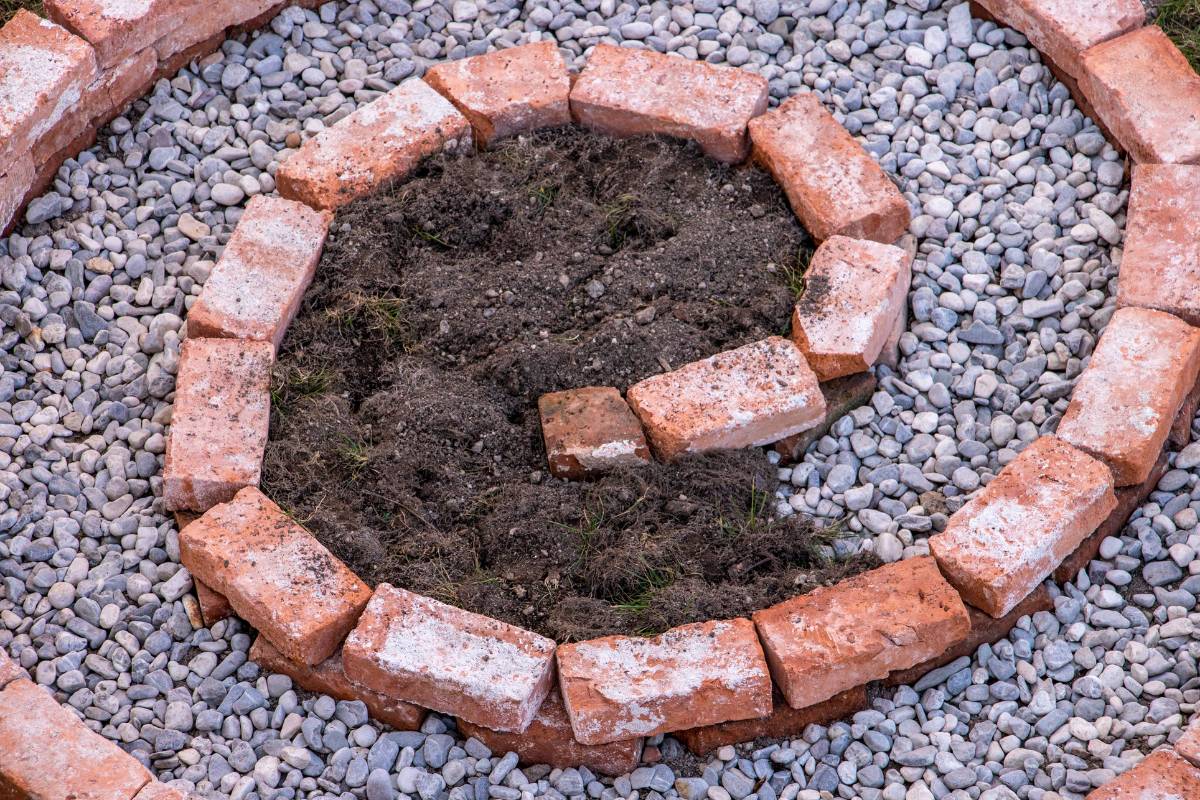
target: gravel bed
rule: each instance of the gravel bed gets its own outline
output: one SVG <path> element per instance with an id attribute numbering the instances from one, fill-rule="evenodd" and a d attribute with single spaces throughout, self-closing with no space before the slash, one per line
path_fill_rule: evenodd
<path id="1" fill-rule="evenodd" d="M 690 0 L 636 5 L 615 0 L 364 1 L 283 12 L 262 32 L 226 44 L 196 72 L 184 70 L 111 124 L 99 145 L 63 166 L 53 192 L 31 204 L 27 223 L 0 248 L 0 644 L 102 735 L 122 743 L 163 778 L 210 798 L 525 799 L 581 796 L 727 800 L 1080 798 L 1168 740 L 1196 711 L 1199 572 L 1200 444 L 1186 448 L 1128 527 L 1073 584 L 1055 588 L 1055 611 L 1023 619 L 1006 640 L 946 667 L 845 721 L 761 748 L 725 748 L 709 763 L 677 774 L 662 763 L 611 781 L 581 770 L 515 769 L 515 758 L 457 738 L 451 721 L 432 715 L 421 732 L 390 732 L 370 722 L 362 704 L 309 696 L 246 661 L 250 637 L 236 620 L 197 630 L 189 620 L 190 578 L 179 566 L 175 525 L 155 504 L 183 318 L 250 195 L 274 190 L 273 172 L 283 150 L 436 61 L 550 35 L 575 56 L 605 36 L 759 71 L 777 100 L 803 87 L 816 92 L 899 180 L 915 210 L 919 251 L 900 365 L 879 370 L 880 389 L 869 404 L 840 419 L 798 466 L 779 469 L 778 511 L 847 519 L 841 554 L 868 547 L 888 561 L 926 553 L 927 535 L 1037 435 L 1053 430 L 1099 331 L 1110 317 L 1126 196 L 1124 164 L 1017 34 L 971 21 L 965 3 L 822 0 Z M 670 738 L 651 741 L 672 764 L 680 746 Z"/>

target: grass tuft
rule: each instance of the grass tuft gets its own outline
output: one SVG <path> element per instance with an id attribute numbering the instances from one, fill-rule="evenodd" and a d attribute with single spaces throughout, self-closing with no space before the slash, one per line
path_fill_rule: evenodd
<path id="1" fill-rule="evenodd" d="M 1159 8 L 1156 22 L 1176 44 L 1196 70 L 1200 72 L 1200 0 L 1165 0 Z"/>

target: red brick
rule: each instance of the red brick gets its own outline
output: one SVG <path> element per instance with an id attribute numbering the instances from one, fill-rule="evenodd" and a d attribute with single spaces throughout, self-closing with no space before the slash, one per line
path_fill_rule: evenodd
<path id="1" fill-rule="evenodd" d="M 1080 86 L 1102 123 L 1137 163 L 1200 163 L 1200 80 L 1182 53 L 1157 26 L 1149 26 L 1095 46 L 1084 52 Z"/>
<path id="2" fill-rule="evenodd" d="M 555 642 L 540 635 L 385 584 L 380 584 L 356 627 L 342 648 L 346 675 L 356 683 L 384 695 L 413 703 L 500 731 L 521 732 L 528 728 L 552 685 Z"/>
<path id="3" fill-rule="evenodd" d="M 668 373 L 652 376 L 628 389 L 627 400 L 644 425 L 656 454 L 665 461 L 685 453 L 766 445 L 820 425 L 827 409 L 815 375 L 794 343 L 780 337 L 769 338 L 692 363 Z"/>
<path id="4" fill-rule="evenodd" d="M 1043 581 L 1072 552 L 1117 508 L 1112 476 L 1105 465 L 1054 436 L 1043 436 L 1020 453 L 985 489 L 952 516 L 945 530 L 929 538 L 930 549 L 943 573 L 967 602 L 995 617 L 1004 616 Z"/>
<path id="5" fill-rule="evenodd" d="M 1035 48 L 1073 76 L 1080 75 L 1080 55 L 1088 48 L 1141 27 L 1145 21 L 1145 8 L 1139 0 L 1016 0 L 977 0 L 991 16 L 1006 26 L 1014 28 L 1024 34 Z"/>
<path id="6" fill-rule="evenodd" d="M 30 151 L 38 141 L 57 127 L 80 100 L 98 73 L 94 53 L 89 44 L 65 29 L 22 9 L 0 29 L 0 118 L 0 171 L 6 170 L 18 157 Z"/>
<path id="7" fill-rule="evenodd" d="M 576 480 L 622 466 L 635 466 L 650 462 L 650 452 L 640 423 L 617 389 L 610 387 L 587 387 L 579 389 L 542 395 L 538 404 L 550 472 L 557 477 Z"/>
<path id="8" fill-rule="evenodd" d="M 60 706 L 48 692 L 27 680 L 17 680 L 7 685 L 0 693 L 0 794 L 7 787 L 15 797 L 27 797 L 31 800 L 130 800 L 154 777 L 141 764 L 114 744 L 88 729 L 74 714 Z"/>
<path id="9" fill-rule="evenodd" d="M 1174 744 L 1176 752 L 1194 766 L 1200 767 L 1200 719 L 1186 728 L 1183 734 Z"/>
<path id="10" fill-rule="evenodd" d="M 1088 795 L 1086 800 L 1192 800 L 1200 797 L 1200 771 L 1176 754 L 1167 750 L 1160 750 L 1150 755 L 1124 774 Z"/>
<path id="11" fill-rule="evenodd" d="M 585 744 L 600 744 L 734 720 L 762 717 L 772 712 L 771 683 L 766 661 L 750 620 L 738 619 L 681 625 L 655 637 L 613 636 L 559 646 L 558 655 L 560 687 L 576 740 Z"/>
<path id="12" fill-rule="evenodd" d="M 1102 334 L 1089 363 L 1079 379 L 1056 435 L 1104 462 L 1112 470 L 1118 486 L 1142 483 L 1150 472 L 1168 436 L 1178 410 L 1196 382 L 1200 367 L 1200 331 L 1171 315 L 1159 311 L 1137 308 L 1118 309 Z"/>
<path id="13" fill-rule="evenodd" d="M 834 422 L 857 407 L 868 402 L 873 395 L 877 386 L 877 379 L 872 372 L 863 372 L 821 383 L 819 387 L 826 404 L 826 413 L 823 421 L 818 425 L 803 432 L 776 442 L 773 447 L 788 463 L 800 460 L 809 446 L 827 433 Z"/>
<path id="14" fill-rule="evenodd" d="M 228 599 L 193 576 L 193 583 L 202 620 L 204 625 L 210 627 L 217 622 L 232 616 L 234 612 L 229 603 Z"/>
<path id="15" fill-rule="evenodd" d="M 251 199 L 235 230 L 187 317 L 188 335 L 192 337 L 224 337 L 267 341 L 278 347 L 299 306 L 318 264 L 331 219 L 329 212 L 317 211 L 302 203 L 275 197 L 260 195 Z"/>
<path id="16" fill-rule="evenodd" d="M 425 157 L 441 151 L 467 151 L 470 146 L 470 126 L 466 118 L 444 98 L 419 79 L 411 79 L 346 117 L 309 140 L 286 160 L 277 173 L 279 194 L 317 208 L 334 208 L 405 177 Z"/>
<path id="17" fill-rule="evenodd" d="M 571 85 L 567 67 L 554 41 L 545 41 L 435 65 L 426 72 L 423 79 L 435 90 L 447 98 L 470 122 L 474 130 L 476 143 L 485 148 L 495 140 L 543 128 L 569 124 L 571 120 L 569 100 Z"/>
<path id="18" fill-rule="evenodd" d="M 303 528 L 253 486 L 240 490 L 231 502 L 215 506 L 179 533 L 180 560 L 193 575 L 227 598 L 232 608 L 289 658 L 308 665 L 318 664 L 331 656 L 354 625 L 370 597 L 370 588 Z"/>
<path id="19" fill-rule="evenodd" d="M 742 162 L 750 152 L 746 129 L 747 123 L 768 109 L 768 88 L 766 79 L 747 71 L 711 65 L 659 53 L 600 44 L 592 51 L 570 94 L 571 113 L 579 123 L 618 136 L 656 134 L 695 140 L 711 158 L 730 163 Z"/>
<path id="20" fill-rule="evenodd" d="M 225 30 L 242 24 L 278 7 L 277 0 L 173 0 L 175 18 L 187 21 L 172 27 L 160 36 L 143 40 L 149 45 L 153 45 L 161 61 L 174 62 L 180 54 L 189 53 L 194 57 L 198 45 L 205 44 L 201 52 L 213 52 L 224 38 Z M 177 63 L 168 71 L 172 74 L 182 65 Z"/>
<path id="21" fill-rule="evenodd" d="M 256 638 L 249 654 L 250 659 L 269 671 L 287 675 L 301 688 L 340 700 L 360 700 L 366 705 L 372 718 L 400 730 L 413 730 L 419 728 L 427 712 L 421 707 L 385 696 L 353 683 L 346 677 L 340 650 L 317 665 L 302 664 L 287 658 L 262 635 Z"/>
<path id="22" fill-rule="evenodd" d="M 932 557 L 920 557 L 889 564 L 762 610 L 753 615 L 774 679 L 792 708 L 801 708 L 818 703 L 852 687 L 888 677 L 891 671 L 906 669 L 939 655 L 970 634 L 969 615 L 957 593 L 942 577 Z"/>
<path id="23" fill-rule="evenodd" d="M 890 243 L 901 237 L 910 226 L 911 212 L 902 194 L 877 163 L 822 105 L 815 95 L 806 93 L 794 96 L 772 111 L 750 122 L 749 129 L 755 160 L 771 173 L 786 193 L 794 211 L 809 232 L 819 241 L 838 235 Z"/>
<path id="24" fill-rule="evenodd" d="M 868 702 L 865 686 L 859 686 L 840 693 L 830 699 L 802 709 L 795 709 L 787 704 L 782 694 L 775 690 L 772 713 L 762 718 L 726 722 L 674 732 L 671 735 L 683 742 L 688 749 L 697 755 L 703 755 L 723 746 L 764 739 L 798 738 L 810 724 L 825 725 L 867 708 Z"/>
<path id="25" fill-rule="evenodd" d="M 1172 313 L 1192 325 L 1200 324 L 1200 231 L 1194 221 L 1200 218 L 1200 165 L 1139 164 L 1133 167 L 1123 255 L 1121 260 L 1117 302 L 1119 306 L 1139 306 Z"/>
<path id="26" fill-rule="evenodd" d="M 905 308 L 911 277 L 911 259 L 902 248 L 867 240 L 833 236 L 818 247 L 805 274 L 805 288 L 793 313 L 792 336 L 820 381 L 824 381 L 867 370 L 876 362 Z"/>
<path id="27" fill-rule="evenodd" d="M 17 222 L 19 217 L 18 211 L 24 206 L 26 196 L 36 177 L 34 162 L 29 154 L 24 154 L 8 167 L 7 172 L 0 174 L 0 235 L 6 235 L 11 223 Z"/>
<path id="28" fill-rule="evenodd" d="M 530 726 L 522 733 L 507 733 L 494 731 L 460 719 L 458 726 L 462 734 L 479 740 L 495 753 L 516 752 L 524 764 L 547 764 L 560 768 L 585 766 L 595 772 L 615 776 L 626 774 L 639 765 L 644 742 L 641 738 L 599 745 L 584 745 L 575 740 L 570 721 L 558 690 L 554 688 L 543 702 Z"/>
<path id="29" fill-rule="evenodd" d="M 14 660 L 10 658 L 4 648 L 0 646 L 0 689 L 4 688 L 8 684 L 15 680 L 29 677 L 25 670 Z"/>
<path id="30" fill-rule="evenodd" d="M 164 467 L 164 497 L 168 509 L 203 511 L 218 503 L 229 501 L 240 488 L 258 485 L 269 425 L 269 382 L 274 350 L 270 343 L 220 339 L 186 339 L 183 344 L 178 368 L 173 412 Z"/>
<path id="31" fill-rule="evenodd" d="M 180 24 L 179 13 L 184 4 L 177 0 L 45 0 L 44 5 L 49 18 L 86 40 L 94 47 L 100 68 L 106 68 L 117 65 Z"/>

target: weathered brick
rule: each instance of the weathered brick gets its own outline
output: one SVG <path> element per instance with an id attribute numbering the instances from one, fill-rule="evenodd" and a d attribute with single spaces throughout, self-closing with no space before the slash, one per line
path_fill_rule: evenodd
<path id="1" fill-rule="evenodd" d="M 795 307 L 792 323 L 792 337 L 821 382 L 867 370 L 875 363 L 905 307 L 911 278 L 911 259 L 901 248 L 868 240 L 833 235 L 818 247 L 805 274 L 805 289 Z"/>
<path id="2" fill-rule="evenodd" d="M 32 156 L 25 154 L 8 166 L 6 173 L 0 166 L 0 235 L 6 235 L 11 226 L 18 222 L 18 211 L 22 208 L 30 188 L 35 180 L 36 172 Z"/>
<path id="3" fill-rule="evenodd" d="M 1159 311 L 1137 308 L 1123 308 L 1115 312 L 1074 389 L 1070 403 L 1057 430 L 1058 437 L 1103 461 L 1112 471 L 1118 486 L 1141 483 L 1150 472 L 1166 440 L 1180 406 L 1196 382 L 1200 367 L 1200 331 L 1171 315 Z"/>
<path id="4" fill-rule="evenodd" d="M 1182 735 L 1174 744 L 1176 752 L 1194 766 L 1200 767 L 1200 720 L 1197 720 L 1187 727 Z"/>
<path id="5" fill-rule="evenodd" d="M 771 683 L 766 661 L 751 622 L 741 618 L 684 625 L 654 637 L 612 636 L 559 646 L 558 661 L 560 687 L 576 740 L 585 744 L 600 744 L 733 720 L 763 717 L 772 712 Z"/>
<path id="6" fill-rule="evenodd" d="M 1116 507 L 1112 476 L 1105 465 L 1054 436 L 1043 436 L 1020 453 L 973 499 L 952 516 L 945 530 L 930 538 L 929 547 L 945 575 L 967 602 L 995 617 L 1003 617 L 1046 578 Z"/>
<path id="7" fill-rule="evenodd" d="M 111 742 L 88 729 L 74 714 L 60 706 L 51 694 L 27 680 L 19 679 L 8 684 L 0 693 L 0 794 L 7 787 L 18 797 L 34 800 L 130 800 L 154 777 L 139 762 Z"/>
<path id="8" fill-rule="evenodd" d="M 0 646 L 0 689 L 2 689 L 11 682 L 20 679 L 29 677 L 25 670 L 14 660 L 9 657 L 4 647 Z"/>
<path id="9" fill-rule="evenodd" d="M 42 137 L 55 130 L 72 108 L 80 102 L 87 88 L 98 75 L 94 52 L 88 43 L 59 26 L 22 9 L 0 29 L 0 172 L 6 171 L 17 158 L 29 152 Z"/>
<path id="10" fill-rule="evenodd" d="M 599 745 L 584 745 L 576 741 L 567 713 L 558 690 L 554 688 L 543 702 L 530 726 L 522 734 L 499 732 L 462 720 L 457 723 L 462 734 L 479 740 L 495 753 L 516 752 L 524 764 L 546 764 L 561 768 L 585 766 L 595 772 L 614 776 L 628 773 L 638 766 L 645 739 L 639 738 Z"/>
<path id="11" fill-rule="evenodd" d="M 944 580 L 931 557 L 919 557 L 893 563 L 791 599 L 753 615 L 774 680 L 792 707 L 801 708 L 818 703 L 850 688 L 887 677 L 890 672 L 908 668 L 939 655 L 970 633 L 970 621 L 966 608 L 952 586 Z"/>
<path id="12" fill-rule="evenodd" d="M 555 642 L 540 635 L 385 584 L 380 584 L 357 625 L 346 641 L 342 655 L 346 674 L 352 681 L 384 695 L 410 702 L 500 731 L 522 732 L 529 726 L 552 685 Z"/>
<path id="13" fill-rule="evenodd" d="M 360 700 L 365 704 L 372 718 L 400 730 L 415 730 L 421 725 L 426 713 L 424 708 L 383 695 L 353 683 L 346 677 L 340 649 L 318 665 L 302 664 L 286 657 L 261 634 L 256 639 L 249 652 L 250 659 L 269 671 L 287 675 L 301 688 L 329 696 L 339 700 Z"/>
<path id="14" fill-rule="evenodd" d="M 906 232 L 911 220 L 911 212 L 903 195 L 874 160 L 822 105 L 815 95 L 805 93 L 794 96 L 775 109 L 751 121 L 749 127 L 755 160 L 771 173 L 786 193 L 794 211 L 809 232 L 820 242 L 837 234 L 892 244 Z"/>
<path id="15" fill-rule="evenodd" d="M 312 209 L 305 204 L 277 197 L 259 195 L 250 200 L 229 241 L 187 317 L 188 335 L 192 337 L 224 337 L 267 341 L 278 347 L 299 306 L 318 265 L 332 214 Z"/>
<path id="16" fill-rule="evenodd" d="M 269 425 L 269 382 L 274 350 L 271 343 L 223 339 L 186 339 L 183 344 L 177 374 L 175 398 L 163 473 L 164 497 L 168 509 L 203 511 L 218 503 L 229 501 L 240 488 L 258 485 Z"/>
<path id="17" fill-rule="evenodd" d="M 733 745 L 760 739 L 799 738 L 809 725 L 826 725 L 836 720 L 842 719 L 868 707 L 865 686 L 859 686 L 840 693 L 825 701 L 800 709 L 792 708 L 776 688 L 773 698 L 773 710 L 768 716 L 755 719 L 732 721 L 673 732 L 672 736 L 680 740 L 694 754 L 703 755 L 725 745 Z"/>
<path id="18" fill-rule="evenodd" d="M 217 622 L 233 615 L 234 611 L 230 605 L 228 599 L 193 576 L 193 583 L 203 624 L 210 627 Z"/>
<path id="19" fill-rule="evenodd" d="M 1200 165 L 1138 164 L 1133 168 L 1117 300 L 1118 306 L 1136 306 L 1156 309 L 1173 314 L 1192 325 L 1200 324 L 1200 231 L 1194 221 L 1200 218 Z"/>
<path id="20" fill-rule="evenodd" d="M 1200 163 L 1200 79 L 1176 45 L 1156 26 L 1149 26 L 1092 47 L 1083 53 L 1080 86 L 1100 120 L 1135 161 L 1143 163 Z"/>
<path id="21" fill-rule="evenodd" d="M 1087 800 L 1189 800 L 1200 797 L 1200 771 L 1175 753 L 1167 750 L 1161 750 L 1151 754 L 1128 771 L 1087 796 Z"/>
<path id="22" fill-rule="evenodd" d="M 279 0 L 171 0 L 175 9 L 173 16 L 187 23 L 171 26 L 159 36 L 145 39 L 146 44 L 153 46 L 158 54 L 160 61 L 171 62 L 182 53 L 193 52 L 198 44 L 211 43 L 204 49 L 210 52 L 214 49 L 210 44 L 218 37 L 223 38 L 225 29 L 241 25 L 279 7 Z M 175 64 L 172 74 L 179 68 Z"/>
<path id="23" fill-rule="evenodd" d="M 225 597 L 234 610 L 289 658 L 307 665 L 319 664 L 333 654 L 354 625 L 371 595 L 369 587 L 303 528 L 253 486 L 240 490 L 232 501 L 214 506 L 179 533 L 180 560 L 194 576 Z"/>
<path id="24" fill-rule="evenodd" d="M 641 420 L 658 457 L 668 461 L 684 453 L 765 445 L 820 425 L 827 409 L 816 377 L 795 344 L 778 336 L 769 338 L 692 363 L 668 373 L 652 376 L 631 387 L 626 394 L 630 405 Z"/>
<path id="25" fill-rule="evenodd" d="M 742 162 L 749 153 L 746 123 L 767 110 L 768 88 L 766 79 L 744 70 L 722 67 L 658 53 L 600 44 L 593 49 L 570 94 L 571 113 L 579 123 L 617 136 L 656 134 L 695 140 L 711 158 L 730 163 Z"/>
<path id="26" fill-rule="evenodd" d="M 546 394 L 539 398 L 538 404 L 550 472 L 557 477 L 576 480 L 622 466 L 635 466 L 650 462 L 650 452 L 640 423 L 617 389 L 610 387 L 586 387 L 577 389 Z"/>
<path id="27" fill-rule="evenodd" d="M 1081 71 L 1080 56 L 1088 48 L 1141 27 L 1145 21 L 1145 9 L 1140 0 L 1019 0 L 977 0 L 996 20 L 1023 33 L 1037 50 L 1073 76 L 1078 77 Z"/>
<path id="28" fill-rule="evenodd" d="M 178 0 L 71 0 L 45 0 L 44 6 L 50 19 L 88 41 L 95 50 L 97 60 L 102 69 L 118 65 L 174 28 L 187 23 L 180 19 L 179 13 L 184 4 Z"/>
<path id="29" fill-rule="evenodd" d="M 466 118 L 448 101 L 419 79 L 411 79 L 354 112 L 309 140 L 286 160 L 277 173 L 278 191 L 285 197 L 301 201 L 317 208 L 335 208 L 404 177 L 425 157 L 443 150 L 466 151 L 470 146 L 470 126 Z"/>
<path id="30" fill-rule="evenodd" d="M 435 65 L 422 76 L 426 83 L 449 100 L 471 123 L 478 146 L 486 147 L 498 139 L 549 127 L 565 125 L 571 122 L 569 99 L 571 86 L 566 64 L 553 40 L 544 41 Z"/>

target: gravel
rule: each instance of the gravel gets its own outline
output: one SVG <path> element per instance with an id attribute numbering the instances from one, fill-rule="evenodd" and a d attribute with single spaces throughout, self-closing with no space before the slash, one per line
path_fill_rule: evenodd
<path id="1" fill-rule="evenodd" d="M 727 747 L 685 774 L 659 762 L 611 781 L 583 769 L 518 768 L 516 758 L 458 736 L 451 720 L 433 714 L 419 732 L 394 732 L 369 721 L 364 705 L 298 692 L 284 676 L 263 674 L 246 658 L 251 638 L 236 619 L 200 628 L 174 525 L 156 499 L 184 317 L 250 196 L 274 191 L 275 168 L 299 143 L 436 61 L 549 37 L 576 62 L 597 41 L 624 41 L 762 73 L 774 100 L 813 90 L 900 184 L 912 207 L 919 244 L 906 331 L 895 368 L 878 367 L 879 389 L 869 403 L 838 420 L 797 466 L 780 467 L 777 511 L 844 521 L 850 535 L 833 543 L 835 555 L 867 547 L 888 562 L 928 553 L 927 537 L 1031 441 L 1054 429 L 1097 337 L 1111 314 L 1127 192 L 1122 160 L 1016 33 L 971 20 L 966 3 L 823 0 L 690 0 L 681 2 L 364 0 L 282 12 L 270 25 L 165 81 L 104 132 L 98 146 L 65 163 L 50 192 L 29 205 L 25 224 L 0 250 L 0 645 L 100 734 L 123 745 L 164 780 L 213 798 L 529 799 L 562 797 L 739 800 L 1080 798 L 1171 740 L 1196 712 L 1200 569 L 1200 444 L 1189 445 L 1128 525 L 1072 584 L 1051 587 L 1055 610 L 1023 618 L 1006 639 L 939 669 L 844 721 L 761 747 Z M 656 736 L 649 754 L 678 764 L 679 743 Z"/>

